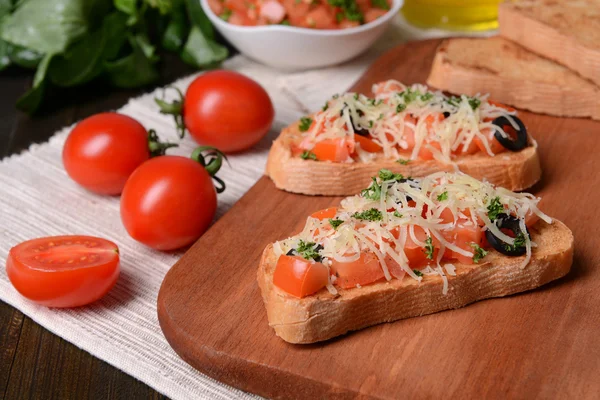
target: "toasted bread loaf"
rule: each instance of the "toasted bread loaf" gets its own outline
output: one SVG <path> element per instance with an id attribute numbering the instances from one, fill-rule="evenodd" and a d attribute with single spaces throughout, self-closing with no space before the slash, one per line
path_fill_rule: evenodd
<path id="1" fill-rule="evenodd" d="M 532 239 L 539 246 L 533 250 L 531 262 L 522 270 L 520 265 L 524 257 L 507 257 L 491 249 L 481 264 L 467 265 L 455 263 L 456 276 L 448 276 L 449 286 L 447 295 L 442 294 L 443 282 L 440 276 L 424 276 L 420 283 L 410 278 L 378 283 L 351 289 L 340 289 L 337 297 L 324 289 L 315 294 L 301 299 L 289 295 L 273 285 L 273 274 L 277 260 L 271 244 L 264 250 L 257 275 L 258 282 L 267 311 L 269 324 L 282 339 L 291 343 L 311 343 L 326 340 L 345 333 L 381 323 L 438 312 L 443 310 L 459 308 L 482 299 L 504 296 L 533 289 L 563 276 L 569 272 L 572 263 L 574 240 L 571 232 L 562 222 L 554 221 L 551 225 L 540 220 L 530 231 Z"/>
<path id="2" fill-rule="evenodd" d="M 280 136 L 274 141 L 267 160 L 266 173 L 274 182 L 277 188 L 292 192 L 313 195 L 352 195 L 359 192 L 370 184 L 372 176 L 376 176 L 380 169 L 385 168 L 406 176 L 419 177 L 440 171 L 453 171 L 455 166 L 434 161 L 412 160 L 405 166 L 394 161 L 382 159 L 367 163 L 341 163 L 307 160 L 292 156 L 291 144 L 300 134 L 297 122 L 283 130 Z M 505 152 L 493 157 L 481 153 L 463 156 L 457 159 L 457 165 L 461 171 L 481 180 L 485 179 L 493 184 L 513 190 L 523 190 L 535 184 L 541 178 L 541 168 L 535 143 L 519 152 Z"/>
<path id="3" fill-rule="evenodd" d="M 473 95 L 477 93 L 490 93 L 490 98 L 516 107 L 547 114 L 560 116 L 600 118 L 600 104 L 597 100 L 600 95 L 600 88 L 562 65 L 532 53 L 510 41 L 499 37 L 490 38 L 464 38 L 450 39 L 442 42 L 437 51 L 427 83 L 437 88 L 451 92 Z"/>
<path id="4" fill-rule="evenodd" d="M 499 13 L 500 35 L 515 42 L 536 53 L 560 63 L 579 73 L 580 75 L 593 81 L 596 85 L 600 85 L 600 0 L 557 1 L 553 0 L 527 0 L 519 2 L 505 3 L 500 5 Z"/>

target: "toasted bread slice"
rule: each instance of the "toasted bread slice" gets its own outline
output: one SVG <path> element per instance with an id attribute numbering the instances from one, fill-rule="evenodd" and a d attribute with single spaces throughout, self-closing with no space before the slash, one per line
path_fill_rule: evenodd
<path id="1" fill-rule="evenodd" d="M 532 51 L 566 66 L 600 86 L 600 1 L 594 0 L 565 1 L 559 2 L 555 0 L 526 0 L 518 2 L 507 2 L 500 5 L 499 12 L 500 35 L 515 42 Z"/>
<path id="2" fill-rule="evenodd" d="M 490 98 L 516 107 L 542 113 L 559 116 L 600 118 L 600 104 L 597 100 L 600 95 L 600 88 L 562 65 L 532 53 L 512 42 L 500 37 L 490 38 L 465 38 L 449 39 L 442 42 L 438 48 L 427 83 L 433 87 L 455 93 L 464 93 L 470 95 L 478 93 L 490 93 Z"/>
<path id="3" fill-rule="evenodd" d="M 327 161 L 304 160 L 292 154 L 292 144 L 301 134 L 296 122 L 283 130 L 272 146 L 267 160 L 266 173 L 274 182 L 277 188 L 291 192 L 312 195 L 351 195 L 359 192 L 370 184 L 372 178 L 382 167 L 407 176 L 419 177 L 440 171 L 453 171 L 455 166 L 434 161 L 412 160 L 405 165 L 400 164 L 393 160 L 381 158 L 368 163 L 339 163 Z M 533 144 L 518 152 L 505 152 L 493 157 L 480 153 L 462 156 L 455 161 L 461 171 L 481 180 L 485 179 L 493 184 L 513 190 L 523 190 L 535 184 L 541 178 L 541 169 L 537 149 L 537 144 Z"/>
<path id="4" fill-rule="evenodd" d="M 291 296 L 273 285 L 273 274 L 277 260 L 271 244 L 264 250 L 257 274 L 258 282 L 267 311 L 269 324 L 282 339 L 291 343 L 311 343 L 326 340 L 345 333 L 381 323 L 438 312 L 443 310 L 459 308 L 482 299 L 504 296 L 536 288 L 567 274 L 572 264 L 574 241 L 571 231 L 562 222 L 554 221 L 551 225 L 539 220 L 530 230 L 532 239 L 537 245 L 527 266 L 521 270 L 522 257 L 507 257 L 493 250 L 489 250 L 485 263 L 470 265 L 454 263 L 457 276 L 448 276 L 449 291 L 445 296 L 442 292 L 443 282 L 440 276 L 425 276 L 420 283 L 407 277 L 351 289 L 339 289 L 338 295 L 334 296 L 324 289 L 313 295 L 301 299 Z"/>

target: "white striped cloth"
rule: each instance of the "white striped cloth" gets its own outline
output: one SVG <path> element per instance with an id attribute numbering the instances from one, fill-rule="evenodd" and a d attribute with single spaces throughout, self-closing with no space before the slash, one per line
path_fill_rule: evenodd
<path id="1" fill-rule="evenodd" d="M 87 307 L 61 310 L 37 306 L 23 299 L 9 283 L 4 268 L 0 268 L 0 299 L 17 308 L 50 331 L 140 380 L 173 399 L 227 399 L 256 397 L 215 381 L 199 373 L 179 358 L 167 343 L 159 327 L 156 312 L 157 293 L 165 273 L 180 257 L 182 253 L 164 253 L 151 250 L 131 239 L 122 226 L 119 214 L 119 198 L 98 196 L 83 190 L 67 177 L 61 163 L 61 151 L 70 127 L 57 132 L 48 143 L 32 146 L 27 152 L 0 160 L 0 260 L 5 260 L 10 248 L 21 241 L 42 236 L 70 234 L 84 234 L 108 238 L 119 245 L 122 257 L 122 273 L 114 289 L 101 300 Z M 257 180 L 263 173 L 268 147 L 280 129 L 309 111 L 320 107 L 328 96 L 347 89 L 381 51 L 410 36 L 391 30 L 381 44 L 365 55 L 343 66 L 304 73 L 284 74 L 260 65 L 240 56 L 226 62 L 225 67 L 246 74 L 261 83 L 268 91 L 276 108 L 276 120 L 271 133 L 250 151 L 230 157 L 231 168 L 225 166 L 219 174 L 227 184 L 227 190 L 218 196 L 217 218 L 229 209 Z M 148 128 L 155 128 L 162 139 L 177 141 L 177 137 L 172 118 L 159 114 L 152 98 L 163 93 L 158 91 L 131 100 L 119 112 L 132 116 Z M 171 154 L 189 155 L 196 144 L 187 137 Z M 175 86 L 185 89 L 194 76 L 176 82 Z"/>

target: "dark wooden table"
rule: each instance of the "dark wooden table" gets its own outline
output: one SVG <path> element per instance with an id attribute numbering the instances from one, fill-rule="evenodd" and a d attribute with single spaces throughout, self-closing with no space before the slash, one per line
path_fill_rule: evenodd
<path id="1" fill-rule="evenodd" d="M 0 301 L 0 399 L 105 399 L 135 399 L 144 398 L 161 399 L 165 397 L 144 384 L 49 332 L 14 308 Z M 131 97 L 139 95 L 152 89 L 152 87 L 135 90 L 115 90 L 101 84 L 91 84 L 87 86 L 54 93 L 39 114 L 31 118 L 15 109 L 14 102 L 29 87 L 32 77 L 32 72 L 15 69 L 0 72 L 0 158 L 26 149 L 32 143 L 45 142 L 57 129 L 98 112 L 119 108 Z M 173 56 L 165 55 L 163 58 L 161 80 L 156 86 L 160 86 L 195 71 Z M 4 268 L 4 260 L 0 260 L 0 267 Z"/>

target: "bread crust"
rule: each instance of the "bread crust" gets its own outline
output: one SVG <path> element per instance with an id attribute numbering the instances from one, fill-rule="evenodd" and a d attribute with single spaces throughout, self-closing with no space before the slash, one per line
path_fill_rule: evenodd
<path id="1" fill-rule="evenodd" d="M 287 342 L 301 344 L 323 341 L 349 332 L 382 323 L 462 307 L 479 300 L 508 295 L 533 289 L 566 275 L 572 266 L 574 239 L 571 231 L 559 220 L 550 224 L 540 221 L 530 229 L 532 240 L 539 245 L 533 252 L 531 262 L 523 269 L 519 266 L 524 257 L 507 257 L 493 250 L 489 251 L 484 263 L 472 265 L 453 263 L 456 268 L 456 276 L 448 276 L 449 286 L 447 295 L 442 294 L 443 282 L 440 276 L 425 276 L 420 283 L 409 277 L 399 280 L 378 283 L 352 289 L 338 289 L 340 295 L 334 296 L 324 289 L 315 294 L 301 299 L 289 295 L 273 285 L 273 274 L 277 260 L 272 245 L 268 245 L 263 252 L 257 274 L 257 279 L 267 311 L 269 324 L 278 336 Z"/>
<path id="2" fill-rule="evenodd" d="M 600 43 L 598 42 L 600 34 L 600 26 L 591 13 L 596 13 L 596 19 L 599 11 L 593 9 L 598 6 L 598 2 L 563 2 L 559 3 L 553 0 L 538 0 L 515 3 L 502 3 L 499 8 L 499 15 L 500 35 L 509 39 L 532 51 L 566 66 L 600 86 Z"/>
<path id="3" fill-rule="evenodd" d="M 345 196 L 356 194 L 369 185 L 372 177 L 377 175 L 380 169 L 385 168 L 406 176 L 419 177 L 442 171 L 455 171 L 455 166 L 434 161 L 411 160 L 406 166 L 384 158 L 367 163 L 357 162 L 351 163 L 305 160 L 292 155 L 292 142 L 301 135 L 297 122 L 283 130 L 279 137 L 274 141 L 267 160 L 266 173 L 273 181 L 277 188 L 291 192 L 312 195 Z M 458 157 L 456 164 L 461 171 L 480 180 L 484 179 L 494 184 L 514 191 L 526 189 L 536 183 L 541 178 L 541 168 L 536 143 L 518 152 L 505 152 L 493 157 L 480 153 Z"/>
<path id="4" fill-rule="evenodd" d="M 438 47 L 427 82 L 431 86 L 454 93 L 464 93 L 470 95 L 481 93 L 490 93 L 491 99 L 523 109 L 562 117 L 589 117 L 600 120 L 600 104 L 597 100 L 600 95 L 600 88 L 564 67 L 549 60 L 544 59 L 505 39 L 495 37 L 486 39 L 462 38 L 445 40 Z M 481 65 L 468 61 L 459 60 L 458 53 L 478 51 L 481 56 Z M 493 56 L 508 62 L 514 61 L 512 66 L 499 65 L 494 68 L 490 65 L 482 65 Z M 541 76 L 537 66 L 543 66 L 547 75 Z M 455 51 L 450 52 L 450 45 Z"/>

